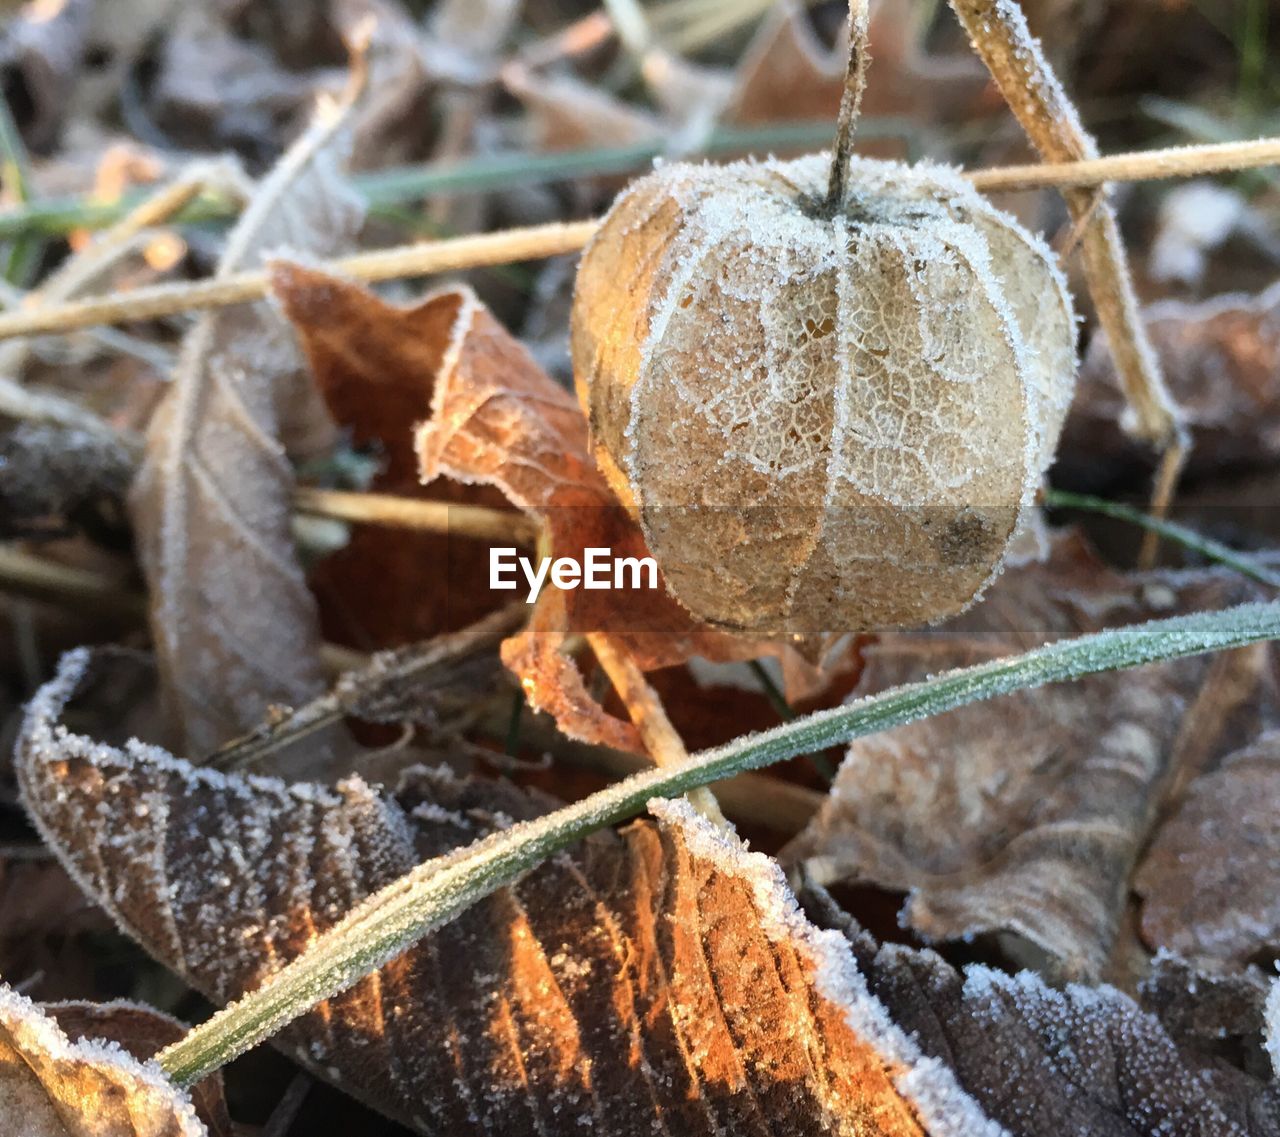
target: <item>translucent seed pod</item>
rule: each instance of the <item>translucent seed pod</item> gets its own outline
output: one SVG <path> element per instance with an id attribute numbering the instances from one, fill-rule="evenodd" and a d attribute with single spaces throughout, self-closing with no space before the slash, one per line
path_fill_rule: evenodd
<path id="1" fill-rule="evenodd" d="M 1069 296 L 1049 250 L 947 168 L 851 159 L 841 209 L 821 207 L 831 159 L 820 154 L 788 162 L 746 162 L 725 166 L 669 165 L 636 182 L 619 197 L 582 258 L 572 316 L 572 352 L 579 398 L 589 416 L 596 457 L 618 495 L 635 514 L 673 594 L 696 615 L 718 626 L 758 636 L 855 630 L 936 622 L 966 608 L 996 575 L 1052 458 L 1074 384 L 1075 329 Z"/>

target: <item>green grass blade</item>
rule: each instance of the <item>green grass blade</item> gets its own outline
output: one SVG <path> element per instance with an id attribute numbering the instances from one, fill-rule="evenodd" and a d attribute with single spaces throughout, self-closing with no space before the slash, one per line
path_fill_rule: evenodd
<path id="1" fill-rule="evenodd" d="M 1052 508 L 1075 509 L 1094 513 L 1130 523 L 1147 530 L 1197 553 L 1208 559 L 1269 587 L 1280 588 L 1280 573 L 1233 549 L 1188 527 L 1156 517 L 1128 505 L 1093 496 L 1052 489 L 1046 489 L 1043 503 Z"/>
<path id="2" fill-rule="evenodd" d="M 355 187 L 373 207 L 386 207 L 428 197 L 504 190 L 519 185 L 532 185 L 586 177 L 622 175 L 639 171 L 663 154 L 670 140 L 662 138 L 624 147 L 586 149 L 543 154 L 517 153 L 482 155 L 371 172 L 353 177 Z M 60 236 L 74 229 L 99 229 L 114 223 L 140 202 L 149 190 L 126 194 L 114 203 L 95 203 L 79 198 L 50 199 L 0 211 L 0 240 L 30 234 Z M 718 128 L 693 157 L 717 157 L 784 150 L 817 150 L 829 144 L 833 123 L 823 120 L 772 124 L 749 128 Z M 229 221 L 237 214 L 240 204 L 228 196 L 211 193 L 200 196 L 174 220 L 181 223 Z M 860 123 L 860 137 L 901 137 L 915 129 L 903 120 L 883 118 Z"/>

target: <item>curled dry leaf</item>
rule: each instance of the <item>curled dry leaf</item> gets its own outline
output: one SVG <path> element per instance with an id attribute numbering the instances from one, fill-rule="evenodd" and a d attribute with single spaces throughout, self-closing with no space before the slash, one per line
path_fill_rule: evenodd
<path id="1" fill-rule="evenodd" d="M 406 309 L 390 307 L 365 290 L 301 266 L 278 262 L 271 269 L 273 293 L 297 331 L 312 373 L 334 420 L 357 447 L 378 453 L 381 463 L 368 488 L 373 491 L 467 505 L 502 506 L 505 500 L 497 490 L 440 482 L 426 488 L 420 483 L 411 427 L 430 414 L 433 379 L 443 364 L 455 311 L 448 303 L 429 303 Z M 346 545 L 313 568 L 309 579 L 320 601 L 324 631 L 329 638 L 366 650 L 390 648 L 464 627 L 485 615 L 501 597 L 489 597 L 474 582 L 485 579 L 490 546 L 480 540 L 453 540 L 446 534 L 355 524 Z"/>
<path id="2" fill-rule="evenodd" d="M 1243 971 L 1224 973 L 1220 969 L 1202 970 L 1179 957 L 1161 950 L 1151 960 L 1148 972 L 1138 987 L 1142 1007 L 1156 1016 L 1178 1047 L 1193 1049 L 1216 1060 L 1211 1076 L 1220 1081 L 1231 1082 L 1239 1071 L 1268 1081 L 1272 1069 L 1264 1048 L 1264 1006 L 1269 992 L 1269 978 L 1261 968 L 1252 967 Z"/>
<path id="3" fill-rule="evenodd" d="M 1011 976 L 980 965 L 958 971 L 935 953 L 893 944 L 880 946 L 823 896 L 804 893 L 805 910 L 816 910 L 818 922 L 844 928 L 869 988 L 924 1053 L 948 1065 L 964 1088 L 1005 1133 L 1028 1137 L 1086 1134 L 1095 1137 L 1268 1137 L 1280 1133 L 1280 1092 L 1266 1080 L 1214 1063 L 1207 1056 L 1172 1039 L 1156 1018 L 1115 987 L 1071 985 L 1055 990 L 1030 971 Z"/>
<path id="4" fill-rule="evenodd" d="M 144 464 L 132 491 L 131 506 L 151 598 L 152 628 L 166 693 L 191 749 L 203 754 L 261 722 L 271 704 L 298 704 L 323 690 L 316 611 L 295 557 L 291 527 L 293 476 L 288 455 L 314 452 L 332 430 L 286 320 L 266 302 L 205 314 L 188 334 L 170 392 L 151 422 Z M 217 272 L 220 276 L 260 263 L 267 249 L 286 247 L 318 256 L 333 255 L 351 243 L 363 213 L 337 168 L 349 141 L 344 125 L 349 105 L 324 109 L 257 190 L 228 241 Z"/>
<path id="5" fill-rule="evenodd" d="M 901 919 L 929 939 L 953 939 L 993 930 L 1014 930 L 1057 958 L 1068 974 L 1098 975 L 1106 963 L 1135 864 L 1174 775 L 1206 766 L 1241 743 L 1260 724 L 1259 704 L 1270 689 L 1267 650 L 1228 653 L 1216 660 L 1177 661 L 998 699 L 854 742 L 850 748 L 826 804 L 785 856 L 806 863 L 819 884 L 858 879 L 909 894 Z M 1076 542 L 1060 542 L 1051 561 L 1008 571 L 982 606 L 938 632 L 887 635 L 867 651 L 858 696 L 979 660 L 1012 654 L 1043 640 L 1190 610 L 1224 606 L 1252 595 L 1253 586 L 1225 572 L 1128 576 L 1103 569 Z"/>
<path id="6" fill-rule="evenodd" d="M 1192 436 L 1188 474 L 1204 474 L 1231 468 L 1268 466 L 1280 456 L 1280 286 L 1279 282 L 1256 296 L 1233 294 L 1193 304 L 1171 299 L 1149 306 L 1143 316 L 1168 383 Z M 1077 396 L 1064 429 L 1061 460 L 1073 480 L 1099 483 L 1143 462 L 1143 452 L 1122 433 L 1123 403 L 1105 336 L 1095 335 L 1082 363 Z"/>
<path id="7" fill-rule="evenodd" d="M 344 994 L 318 1006 L 277 1037 L 310 1070 L 423 1133 L 548 1133 L 574 1126 L 616 1135 L 762 1133 L 959 1137 L 995 1132 L 938 1062 L 926 1060 L 869 996 L 842 937 L 816 931 L 798 911 L 775 863 L 711 828 L 682 804 L 653 803 L 658 820 L 598 834 L 470 909 Z M 219 1002 L 249 991 L 367 896 L 427 857 L 440 856 L 550 804 L 503 783 L 458 780 L 443 770 L 411 772 L 393 798 L 353 778 L 333 788 L 258 777 L 228 777 L 137 742 L 118 749 L 69 732 L 57 722 L 91 661 L 82 650 L 66 657 L 59 675 L 32 703 L 20 746 L 19 768 L 26 803 L 47 841 L 86 889 L 146 948 Z"/>
<path id="8" fill-rule="evenodd" d="M 36 1005 L 5 986 L 0 986 L 0 1128 L 23 1137 L 210 1137 L 187 1095 L 171 1085 L 157 1067 L 143 1064 L 115 1043 L 89 1040 L 72 1043 L 62 1029 Z"/>
<path id="9" fill-rule="evenodd" d="M 1134 884 L 1143 899 L 1142 933 L 1151 944 L 1204 964 L 1242 965 L 1253 959 L 1274 956 L 1280 948 L 1280 831 L 1275 820 L 1280 814 L 1280 732 L 1273 731 L 1225 759 L 1220 767 L 1193 782 L 1179 808 L 1156 835 Z"/>
<path id="10" fill-rule="evenodd" d="M 273 288 L 299 332 L 315 372 L 339 421 L 359 423 L 357 437 L 387 440 L 386 484 L 403 487 L 406 460 L 414 460 L 400 441 L 422 419 L 415 441 L 424 482 L 441 477 L 496 487 L 505 499 L 547 526 L 547 555 L 572 557 L 581 563 L 587 546 L 609 548 L 617 558 L 648 556 L 641 533 L 604 482 L 588 450 L 586 421 L 572 396 L 548 377 L 469 289 L 445 289 L 410 308 L 392 307 L 356 285 L 294 265 L 278 264 L 273 271 Z M 679 664 L 694 655 L 725 660 L 749 658 L 768 652 L 782 656 L 799 675 L 803 667 L 788 648 L 733 638 L 697 624 L 662 588 L 566 592 L 547 585 L 533 607 L 529 628 L 504 644 L 503 660 L 521 678 L 532 706 L 552 712 L 563 731 L 578 739 L 643 752 L 635 727 L 601 711 L 571 657 L 561 652 L 572 632 L 603 630 L 621 639 L 643 669 Z M 408 587 L 420 591 L 420 580 L 433 570 L 429 562 L 409 566 Z M 488 565 L 476 564 L 475 573 L 485 580 Z M 368 398 L 371 382 L 384 397 Z"/>
<path id="11" fill-rule="evenodd" d="M 177 1019 L 146 1006 L 126 1001 L 99 1003 L 67 1001 L 42 1004 L 41 1009 L 71 1039 L 89 1038 L 117 1044 L 135 1058 L 144 1062 L 186 1035 L 188 1027 Z M 197 1115 L 208 1131 L 210 1137 L 232 1137 L 233 1127 L 227 1110 L 221 1072 L 211 1075 L 188 1090 Z"/>

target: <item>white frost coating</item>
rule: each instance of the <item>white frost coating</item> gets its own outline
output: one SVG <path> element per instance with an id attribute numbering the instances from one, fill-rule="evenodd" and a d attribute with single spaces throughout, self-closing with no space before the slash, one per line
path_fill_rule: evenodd
<path id="1" fill-rule="evenodd" d="M 55 677 L 43 686 L 27 706 L 22 732 L 22 749 L 36 760 L 19 759 L 15 765 L 24 805 L 38 833 L 82 891 L 95 899 L 124 932 L 189 976 L 212 963 L 231 967 L 232 955 L 215 942 L 202 945 L 199 937 L 179 935 L 175 912 L 155 907 L 159 927 L 169 935 L 164 942 L 156 942 L 128 919 L 122 907 L 122 898 L 92 879 L 96 870 L 109 879 L 102 862 L 103 850 L 126 857 L 149 871 L 160 895 L 166 895 L 176 907 L 184 898 L 183 881 L 167 882 L 167 860 L 163 840 L 169 824 L 167 811 L 154 808 L 163 795 L 148 795 L 146 824 L 113 836 L 107 836 L 109 817 L 85 814 L 83 820 L 92 827 L 75 848 L 50 826 L 41 801 L 51 794 L 60 799 L 66 793 L 46 767 L 59 761 L 79 760 L 105 771 L 142 767 L 181 783 L 192 793 L 205 788 L 248 799 L 257 793 L 271 800 L 279 812 L 315 807 L 340 815 L 339 807 L 369 789 L 358 777 L 347 781 L 345 795 L 316 783 L 288 783 L 278 778 L 256 775 L 229 775 L 179 759 L 161 747 L 130 739 L 121 749 L 74 733 L 58 723 L 63 708 L 81 684 L 93 656 L 89 648 L 79 648 L 63 656 Z M 244 855 L 242 843 L 261 853 L 269 845 L 271 834 L 251 828 L 228 833 L 226 841 L 213 833 L 206 837 L 210 863 L 223 871 Z M 258 910 L 249 906 L 263 899 L 253 893 L 252 873 L 238 873 L 236 887 L 250 889 L 242 898 L 245 915 Z M 263 950 L 269 961 L 273 959 L 270 935 L 263 929 Z M 119 778 L 118 772 L 103 797 L 109 799 Z M 198 960 L 190 955 L 198 946 L 205 952 Z M 304 892 L 315 882 L 297 881 Z M 232 977 L 229 969 L 221 978 L 228 983 Z"/>
<path id="2" fill-rule="evenodd" d="M 1280 1079 L 1280 979 L 1274 979 L 1264 1009 L 1264 1040 L 1267 1051 L 1270 1056 L 1275 1076 Z"/>
<path id="3" fill-rule="evenodd" d="M 1010 1137 L 1003 1127 L 986 1116 L 944 1063 L 922 1054 L 915 1042 L 892 1021 L 885 1007 L 870 992 L 841 933 L 815 928 L 803 915 L 775 859 L 754 852 L 710 824 L 683 799 L 651 799 L 646 807 L 659 821 L 678 830 L 690 852 L 751 887 L 762 930 L 772 941 L 789 943 L 808 955 L 813 965 L 814 982 L 820 995 L 844 1010 L 849 1029 L 872 1046 L 887 1064 L 904 1067 L 894 1084 L 917 1111 L 930 1137 Z"/>
<path id="4" fill-rule="evenodd" d="M 1247 202 L 1238 191 L 1205 180 L 1192 182 L 1171 190 L 1161 203 L 1157 233 L 1151 245 L 1148 262 L 1150 275 L 1157 281 L 1197 285 L 1204 276 L 1208 253 L 1218 247 L 1230 236 L 1247 214 Z"/>
<path id="5" fill-rule="evenodd" d="M 255 727 L 272 704 L 298 705 L 325 689 L 317 612 L 296 557 L 291 529 L 293 474 L 287 455 L 315 450 L 333 428 L 306 368 L 293 329 L 275 306 L 260 303 L 204 314 L 184 340 L 171 385 L 149 428 L 145 459 L 130 494 L 130 506 L 151 599 L 151 623 L 164 689 L 192 750 L 204 753 Z M 320 115 L 256 187 L 219 260 L 215 279 L 264 263 L 271 251 L 285 248 L 326 260 L 352 246 L 364 213 L 362 202 L 341 175 L 340 167 L 353 141 L 347 113 L 336 117 Z M 312 755 L 322 755 L 320 735 Z"/>
<path id="6" fill-rule="evenodd" d="M 449 440 L 446 431 L 456 429 L 460 422 L 459 417 L 451 419 L 443 413 L 448 404 L 450 382 L 455 373 L 464 342 L 474 320 L 481 307 L 478 297 L 467 287 L 446 287 L 429 294 L 421 303 L 426 304 L 449 295 L 458 297 L 459 309 L 451 327 L 432 394 L 430 418 L 414 427 L 414 450 L 421 457 L 420 480 L 425 485 L 443 472 L 455 480 L 473 484 L 481 479 L 451 467 L 441 470 L 438 457 L 446 448 Z"/>
<path id="7" fill-rule="evenodd" d="M 968 1013 L 976 1024 L 985 1016 L 999 1022 L 1009 1014 L 1002 1001 L 1011 1002 L 1019 1019 L 1048 1044 L 1054 1064 L 1069 1083 L 1092 1088 L 1099 1063 L 1108 1069 L 1117 1063 L 1106 1055 L 1112 1050 L 1131 1065 L 1136 1087 L 1142 1085 L 1144 1074 L 1151 1079 L 1144 1092 L 1131 1087 L 1123 1109 L 1152 1133 L 1212 1132 L 1218 1137 L 1246 1137 L 1245 1131 L 1231 1120 L 1214 1101 L 1213 1088 L 1203 1074 L 1182 1062 L 1162 1027 L 1124 992 L 1107 985 L 1068 984 L 1062 991 L 1049 987 L 1038 974 L 1026 970 L 1011 976 L 980 964 L 966 968 L 963 995 Z M 1168 1107 L 1158 1104 L 1151 1095 L 1160 1093 L 1160 1060 L 1166 1053 L 1173 1058 L 1181 1075 L 1192 1083 L 1180 1101 Z M 1144 1035 L 1141 1028 L 1149 1024 L 1152 1034 Z"/>
<path id="8" fill-rule="evenodd" d="M 823 195 L 829 158 L 820 154 L 793 161 L 664 166 L 623 193 L 585 252 L 574 309 L 575 368 L 590 405 L 595 444 L 618 467 L 673 594 L 699 616 L 724 626 L 769 633 L 857 630 L 947 618 L 974 601 L 999 571 L 1004 547 L 1027 522 L 1042 474 L 1051 463 L 1073 386 L 1075 322 L 1065 284 L 1047 247 L 993 207 L 951 168 L 854 159 L 843 212 L 828 218 L 809 204 Z"/>
<path id="9" fill-rule="evenodd" d="M 56 1021 L 45 1014 L 38 1005 L 14 991 L 6 984 L 0 984 L 0 1027 L 8 1035 L 43 1084 L 46 1077 L 75 1077 L 74 1069 L 58 1072 L 57 1067 L 93 1066 L 129 1095 L 129 1111 L 140 1124 L 138 1137 L 207 1137 L 207 1130 L 198 1117 L 189 1095 L 172 1084 L 154 1061 L 141 1062 L 114 1041 L 85 1039 L 72 1043 Z M 95 1101 L 68 1094 L 68 1104 L 74 1108 L 77 1101 L 86 1112 L 93 1109 Z M 83 1120 L 85 1134 L 97 1131 L 91 1111 Z M 7 1049 L 7 1040 L 0 1042 L 0 1050 Z"/>

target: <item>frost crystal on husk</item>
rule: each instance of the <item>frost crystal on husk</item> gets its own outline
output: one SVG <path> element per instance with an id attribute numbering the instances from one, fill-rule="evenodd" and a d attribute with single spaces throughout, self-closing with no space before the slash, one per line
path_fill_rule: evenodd
<path id="1" fill-rule="evenodd" d="M 719 625 L 769 634 L 857 629 L 937 620 L 966 607 L 993 577 L 1054 452 L 1074 378 L 1074 324 L 1069 299 L 1048 250 L 946 168 L 855 160 L 844 210 L 828 219 L 809 203 L 821 197 L 829 159 L 818 154 L 798 161 L 664 167 L 623 193 L 584 256 L 576 288 L 573 335 L 575 372 L 601 465 L 621 498 L 636 511 L 673 593 L 695 613 Z"/>

